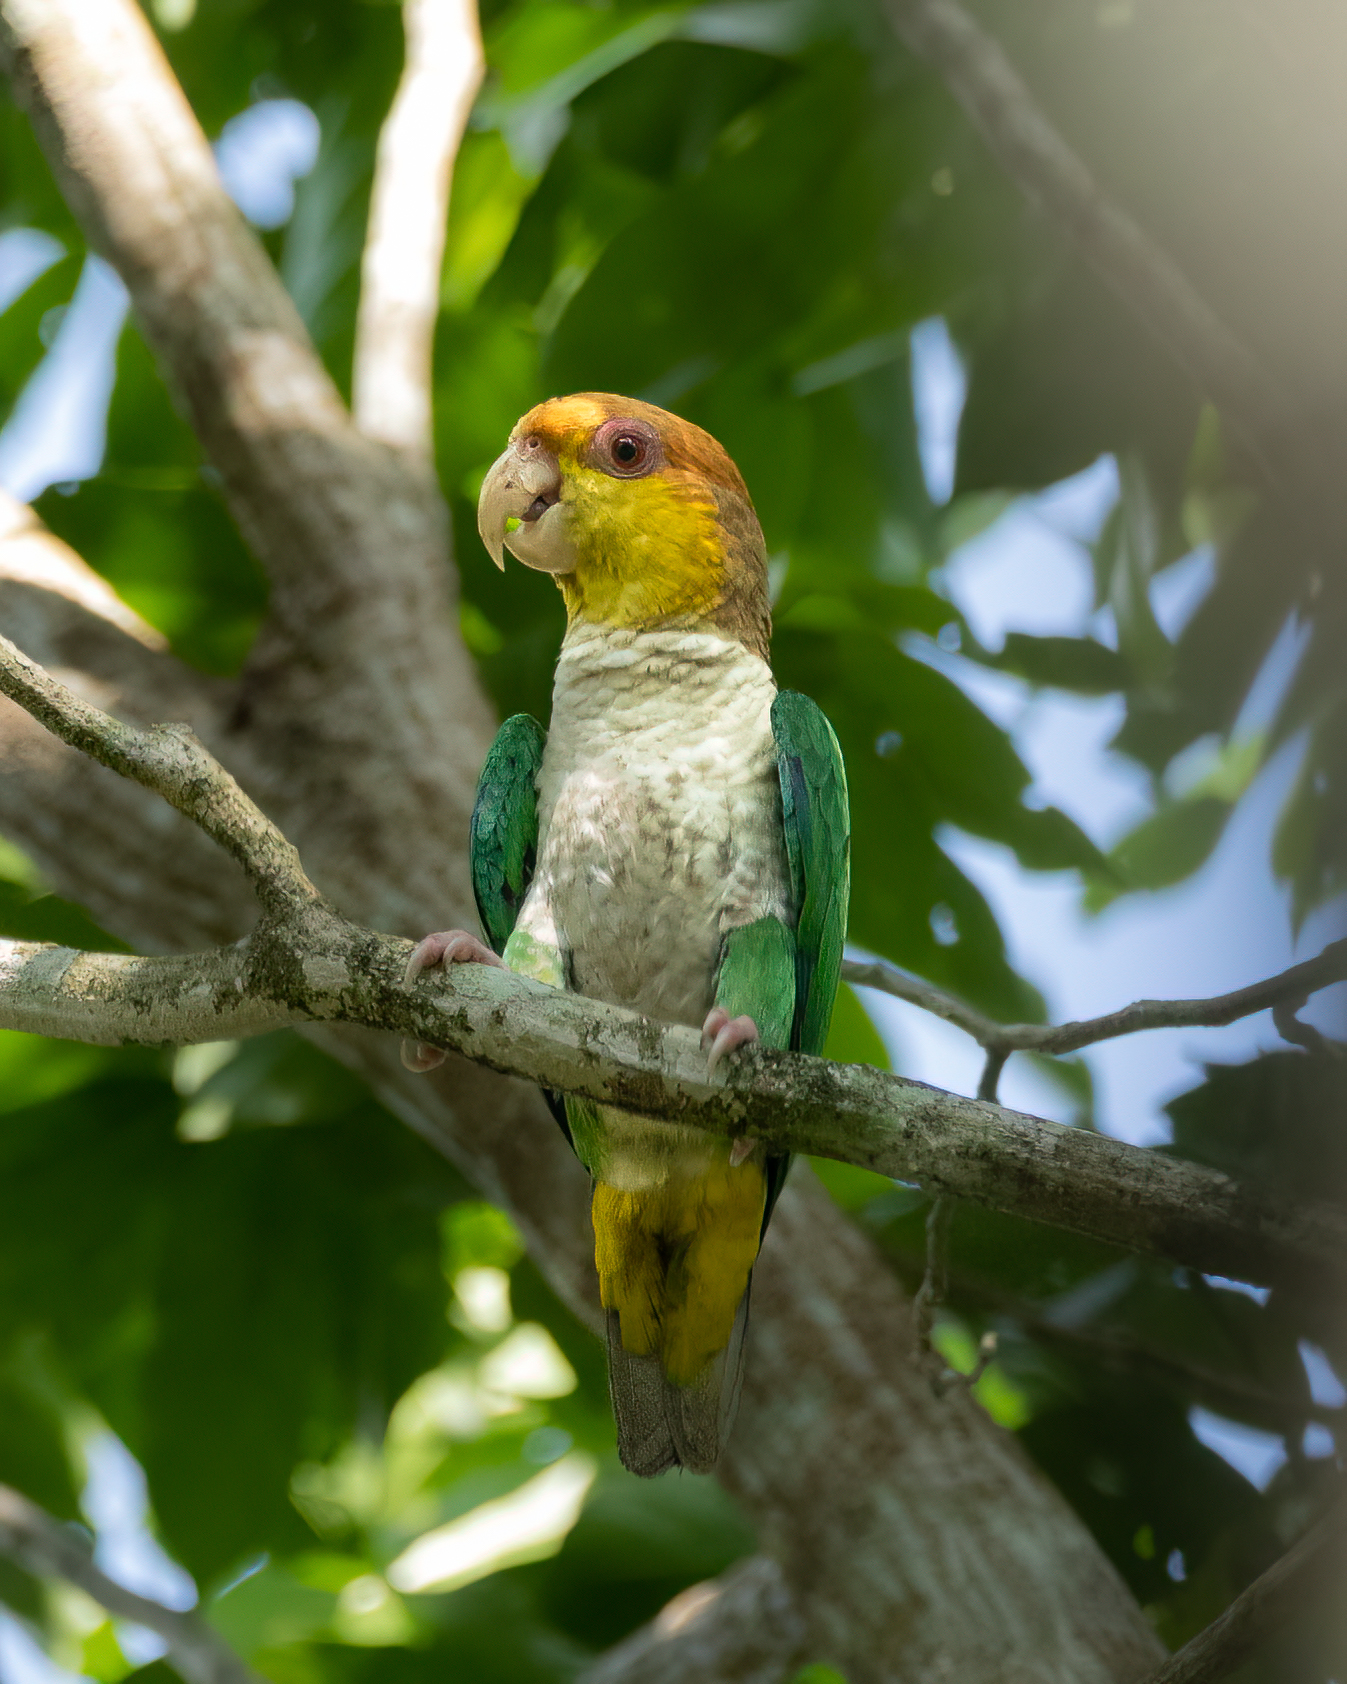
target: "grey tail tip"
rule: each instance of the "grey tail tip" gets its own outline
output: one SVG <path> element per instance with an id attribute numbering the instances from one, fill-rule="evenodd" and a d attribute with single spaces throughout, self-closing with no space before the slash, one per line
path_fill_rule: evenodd
<path id="1" fill-rule="evenodd" d="M 651 1478 L 673 1468 L 704 1474 L 713 1472 L 734 1424 L 741 1392 L 749 1294 L 744 1292 L 728 1344 L 691 1385 L 678 1385 L 668 1379 L 658 1356 L 637 1356 L 622 1348 L 618 1312 L 607 1312 L 610 1394 L 617 1428 L 619 1456 L 624 1466 L 638 1477 Z"/>

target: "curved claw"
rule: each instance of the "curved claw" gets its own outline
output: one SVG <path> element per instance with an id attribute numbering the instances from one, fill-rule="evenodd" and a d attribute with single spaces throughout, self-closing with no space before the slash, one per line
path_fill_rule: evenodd
<path id="1" fill-rule="evenodd" d="M 416 945 L 408 959 L 403 978 L 404 986 L 411 986 L 422 971 L 441 963 L 478 963 L 506 969 L 503 960 L 474 935 L 462 929 L 430 933 Z M 405 1040 L 401 1043 L 400 1054 L 404 1067 L 415 1073 L 424 1073 L 443 1064 L 446 1055 L 439 1049 L 418 1041 Z"/>
<path id="2" fill-rule="evenodd" d="M 708 1074 L 713 1072 L 725 1054 L 740 1046 L 759 1041 L 759 1031 L 755 1021 L 747 1016 L 732 1018 L 723 1007 L 715 1006 L 708 1014 L 702 1029 L 702 1046 L 708 1053 L 707 1066 Z"/>
<path id="3" fill-rule="evenodd" d="M 425 1073 L 437 1067 L 444 1062 L 446 1055 L 439 1049 L 422 1042 L 406 1039 L 400 1042 L 400 1058 L 404 1067 L 414 1073 Z"/>
<path id="4" fill-rule="evenodd" d="M 410 986 L 421 971 L 441 963 L 479 963 L 505 969 L 503 960 L 474 935 L 466 931 L 457 929 L 432 933 L 423 938 L 416 946 L 409 957 L 404 973 L 404 986 Z"/>

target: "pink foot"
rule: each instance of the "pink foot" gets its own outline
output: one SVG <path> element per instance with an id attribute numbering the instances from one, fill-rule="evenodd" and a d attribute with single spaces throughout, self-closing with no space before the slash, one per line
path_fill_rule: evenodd
<path id="1" fill-rule="evenodd" d="M 752 1017 L 742 1016 L 732 1019 L 724 1008 L 716 1006 L 707 1014 L 702 1031 L 702 1047 L 708 1054 L 707 1066 L 708 1074 L 712 1072 L 726 1053 L 736 1048 L 759 1040 L 759 1029 Z"/>
<path id="2" fill-rule="evenodd" d="M 505 968 L 502 960 L 477 937 L 462 929 L 430 933 L 412 950 L 404 974 L 404 986 L 410 987 L 421 972 L 438 964 L 477 963 Z M 416 1073 L 423 1073 L 442 1065 L 446 1056 L 441 1050 L 420 1042 L 404 1040 L 401 1045 L 401 1058 L 405 1067 Z"/>

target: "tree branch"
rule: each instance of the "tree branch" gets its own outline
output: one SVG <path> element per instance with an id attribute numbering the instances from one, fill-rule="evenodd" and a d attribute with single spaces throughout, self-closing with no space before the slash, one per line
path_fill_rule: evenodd
<path id="1" fill-rule="evenodd" d="M 1215 1684 L 1230 1674 L 1332 1582 L 1335 1586 L 1341 1582 L 1343 1540 L 1347 1533 L 1347 1502 L 1342 1501 L 1320 1518 L 1283 1557 L 1247 1587 L 1221 1615 L 1145 1680 L 1145 1684 Z"/>
<path id="2" fill-rule="evenodd" d="M 1063 1055 L 1107 1039 L 1160 1028 L 1218 1027 L 1286 1002 L 1298 1008 L 1312 993 L 1347 978 L 1347 937 L 1329 944 L 1321 953 L 1281 973 L 1226 994 L 1205 999 L 1161 1001 L 1141 1000 L 1100 1017 L 1058 1025 L 1002 1024 L 986 1016 L 956 997 L 884 960 L 844 962 L 842 973 L 846 982 L 877 989 L 918 1006 L 964 1030 L 991 1055 L 1006 1056 L 1017 1050 Z"/>
<path id="3" fill-rule="evenodd" d="M 364 433 L 406 453 L 422 471 L 429 470 L 433 454 L 431 380 L 433 333 L 439 310 L 441 268 L 453 164 L 485 68 L 475 0 L 403 0 L 406 66 L 380 138 L 364 256 L 354 362 L 353 407 L 356 426 Z"/>
<path id="4" fill-rule="evenodd" d="M 99 923 L 143 952 L 190 951 L 232 942 L 252 927 L 258 904 L 243 873 L 229 864 L 201 831 L 150 793 L 62 744 L 24 710 L 0 696 L 0 830 L 23 849 L 56 892 L 87 906 Z M 119 630 L 96 601 L 86 605 L 79 571 L 66 572 L 64 547 L 48 533 L 27 532 L 13 542 L 0 542 L 0 626 L 35 659 L 101 707 L 143 724 L 157 718 L 188 720 L 203 741 L 220 742 L 229 704 L 228 684 L 188 670 L 174 658 Z"/>
<path id="5" fill-rule="evenodd" d="M 188 1684 L 262 1684 L 260 1680 L 197 1610 L 177 1611 L 129 1590 L 104 1574 L 95 1563 L 88 1542 L 72 1528 L 60 1524 L 13 1488 L 0 1484 L 0 1551 L 35 1575 L 65 1578 L 118 1618 L 130 1620 L 159 1634 L 166 1641 L 172 1661 Z"/>
<path id="6" fill-rule="evenodd" d="M 955 1197 L 1211 1272 L 1256 1282 L 1321 1286 L 1347 1270 L 1347 1212 L 1271 1198 L 1213 1170 L 880 1071 L 764 1049 L 743 1052 L 723 1077 L 709 1078 L 697 1034 L 488 967 L 464 966 L 433 974 L 408 993 L 400 984 L 409 944 L 362 929 L 316 903 L 300 920 L 267 921 L 239 947 L 192 959 L 91 955 L 30 943 L 0 943 L 0 1026 L 108 1044 L 221 1040 L 307 1022 L 342 1022 L 416 1039 L 546 1087 L 713 1132 L 756 1139 L 772 1152 L 802 1152 L 838 1159 Z"/>
<path id="7" fill-rule="evenodd" d="M 297 851 L 184 725 L 158 725 L 143 729 L 122 723 L 82 700 L 0 635 L 0 692 L 19 704 L 58 738 L 123 776 L 158 794 L 237 860 L 248 875 L 264 909 L 283 913 L 318 896 L 301 867 Z"/>
<path id="8" fill-rule="evenodd" d="M 1059 224 L 1089 264 L 1165 347 L 1201 390 L 1219 408 L 1247 450 L 1266 472 L 1276 457 L 1284 406 L 1252 354 L 1209 306 L 1172 257 L 1107 195 L 1046 115 L 999 45 L 956 0 L 885 0 L 891 25 L 910 50 L 937 70 L 1002 167 L 1028 197 Z"/>
<path id="9" fill-rule="evenodd" d="M 346 921 L 317 897 L 289 843 L 184 727 L 128 728 L 80 699 L 0 637 L 0 688 L 62 739 L 164 796 L 238 860 L 252 880 L 266 915 L 251 936 L 235 947 L 197 960 L 93 955 L 32 943 L 0 942 L 0 1022 L 12 1027 L 106 1043 L 220 1040 L 305 1021 L 339 1021 L 396 1033 L 459 1053 L 498 1071 L 629 1110 L 761 1141 L 768 1149 L 830 1156 L 955 1196 L 1215 1272 L 1256 1281 L 1310 1281 L 1325 1271 L 1339 1277 L 1347 1260 L 1347 1212 L 1277 1204 L 1208 1169 L 863 1067 L 760 1049 L 741 1054 L 725 1077 L 710 1077 L 696 1032 L 550 988 L 492 967 L 460 966 L 409 992 L 400 981 L 407 945 Z"/>

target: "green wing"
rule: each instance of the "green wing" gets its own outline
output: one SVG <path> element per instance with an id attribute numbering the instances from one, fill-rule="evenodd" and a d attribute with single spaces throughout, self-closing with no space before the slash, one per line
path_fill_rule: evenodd
<path id="1" fill-rule="evenodd" d="M 848 912 L 850 827 L 846 778 L 840 748 L 829 722 L 817 705 L 800 693 L 780 692 L 772 706 L 771 723 L 776 743 L 793 906 L 798 917 L 795 933 L 795 1009 L 790 1041 L 792 1049 L 820 1054 L 826 1041 L 840 975 Z"/>
<path id="2" fill-rule="evenodd" d="M 733 1014 L 746 1013 L 756 1019 L 763 1044 L 819 1054 L 826 1041 L 840 975 L 849 897 L 849 813 L 845 773 L 839 745 L 826 717 L 812 701 L 798 693 L 782 692 L 772 705 L 771 722 L 776 744 L 794 929 L 769 916 L 728 935 L 717 988 L 717 1001 Z M 762 1224 L 764 1233 L 789 1168 L 789 1155 L 781 1154 L 766 1159 L 767 1193 Z"/>
<path id="3" fill-rule="evenodd" d="M 505 721 L 491 746 L 479 780 L 470 832 L 470 865 L 474 892 L 481 922 L 492 950 L 501 955 L 516 920 L 535 867 L 538 823 L 536 782 L 546 740 L 544 729 L 530 715 L 518 714 Z"/>

